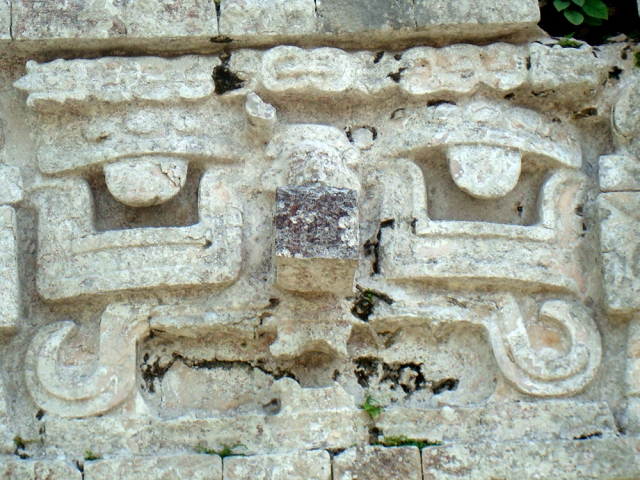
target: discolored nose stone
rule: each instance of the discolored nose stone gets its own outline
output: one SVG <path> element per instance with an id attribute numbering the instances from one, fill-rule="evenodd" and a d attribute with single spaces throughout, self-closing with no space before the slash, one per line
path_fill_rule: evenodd
<path id="1" fill-rule="evenodd" d="M 357 192 L 350 189 L 310 185 L 312 186 L 291 186 L 278 188 L 276 193 L 277 209 L 275 220 L 276 234 L 276 258 L 278 281 L 279 286 L 288 290 L 306 292 L 321 291 L 347 295 L 353 292 L 353 277 L 358 264 L 359 224 Z"/>

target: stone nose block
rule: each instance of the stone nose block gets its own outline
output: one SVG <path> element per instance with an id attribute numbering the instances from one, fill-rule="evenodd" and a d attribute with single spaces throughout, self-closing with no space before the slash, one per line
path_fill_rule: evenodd
<path id="1" fill-rule="evenodd" d="M 276 248 L 277 283 L 281 288 L 302 292 L 328 292 L 347 295 L 352 294 L 354 274 L 358 264 L 359 228 L 358 199 L 356 190 L 324 186 L 310 185 L 279 187 L 276 192 Z"/>

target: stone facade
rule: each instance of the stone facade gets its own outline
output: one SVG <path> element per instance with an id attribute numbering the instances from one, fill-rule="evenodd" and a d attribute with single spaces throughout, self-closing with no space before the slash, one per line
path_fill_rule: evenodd
<path id="1" fill-rule="evenodd" d="M 62 1 L 0 0 L 0 477 L 14 479 L 341 479 L 640 478 L 640 70 L 632 64 L 639 47 L 630 41 L 566 49 L 535 26 L 540 19 L 538 1 L 362 0 L 262 0 Z"/>

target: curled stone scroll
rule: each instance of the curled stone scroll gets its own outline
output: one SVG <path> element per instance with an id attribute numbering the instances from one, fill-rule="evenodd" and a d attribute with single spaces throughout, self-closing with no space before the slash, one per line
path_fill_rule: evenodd
<path id="1" fill-rule="evenodd" d="M 44 327 L 37 332 L 31 343 L 26 356 L 26 379 L 28 390 L 38 406 L 47 411 L 65 417 L 83 417 L 101 414 L 121 404 L 132 392 L 136 379 L 136 346 L 138 341 L 147 337 L 149 333 L 149 307 L 142 305 L 111 304 L 105 310 L 100 321 L 99 351 L 96 370 L 90 375 L 71 379 L 58 365 L 59 352 L 65 341 L 77 333 L 77 326 L 71 321 L 58 322 Z"/>
<path id="2" fill-rule="evenodd" d="M 576 303 L 556 300 L 546 301 L 540 308 L 538 319 L 557 324 L 565 332 L 569 345 L 564 354 L 552 348 L 534 348 L 519 306 L 513 297 L 507 296 L 501 307 L 487 326 L 496 359 L 503 373 L 518 389 L 526 393 L 539 396 L 567 395 L 579 392 L 594 378 L 602 357 L 600 336 L 595 323 L 585 308 Z"/>

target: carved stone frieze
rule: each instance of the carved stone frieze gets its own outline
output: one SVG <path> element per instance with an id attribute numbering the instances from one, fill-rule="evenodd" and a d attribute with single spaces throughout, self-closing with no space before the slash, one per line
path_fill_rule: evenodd
<path id="1" fill-rule="evenodd" d="M 539 2 L 279 0 L 48 2 L 0 1 L 0 19 L 9 4 L 9 30 L 0 22 L 0 46 L 11 67 L 0 72 L 0 328 L 0 452 L 20 455 L 20 462 L 0 459 L 0 476 L 30 478 L 157 478 L 266 479 L 607 477 L 636 478 L 640 423 L 640 81 L 632 65 L 635 43 L 618 39 L 595 48 L 581 42 L 573 49 L 539 32 Z"/>

